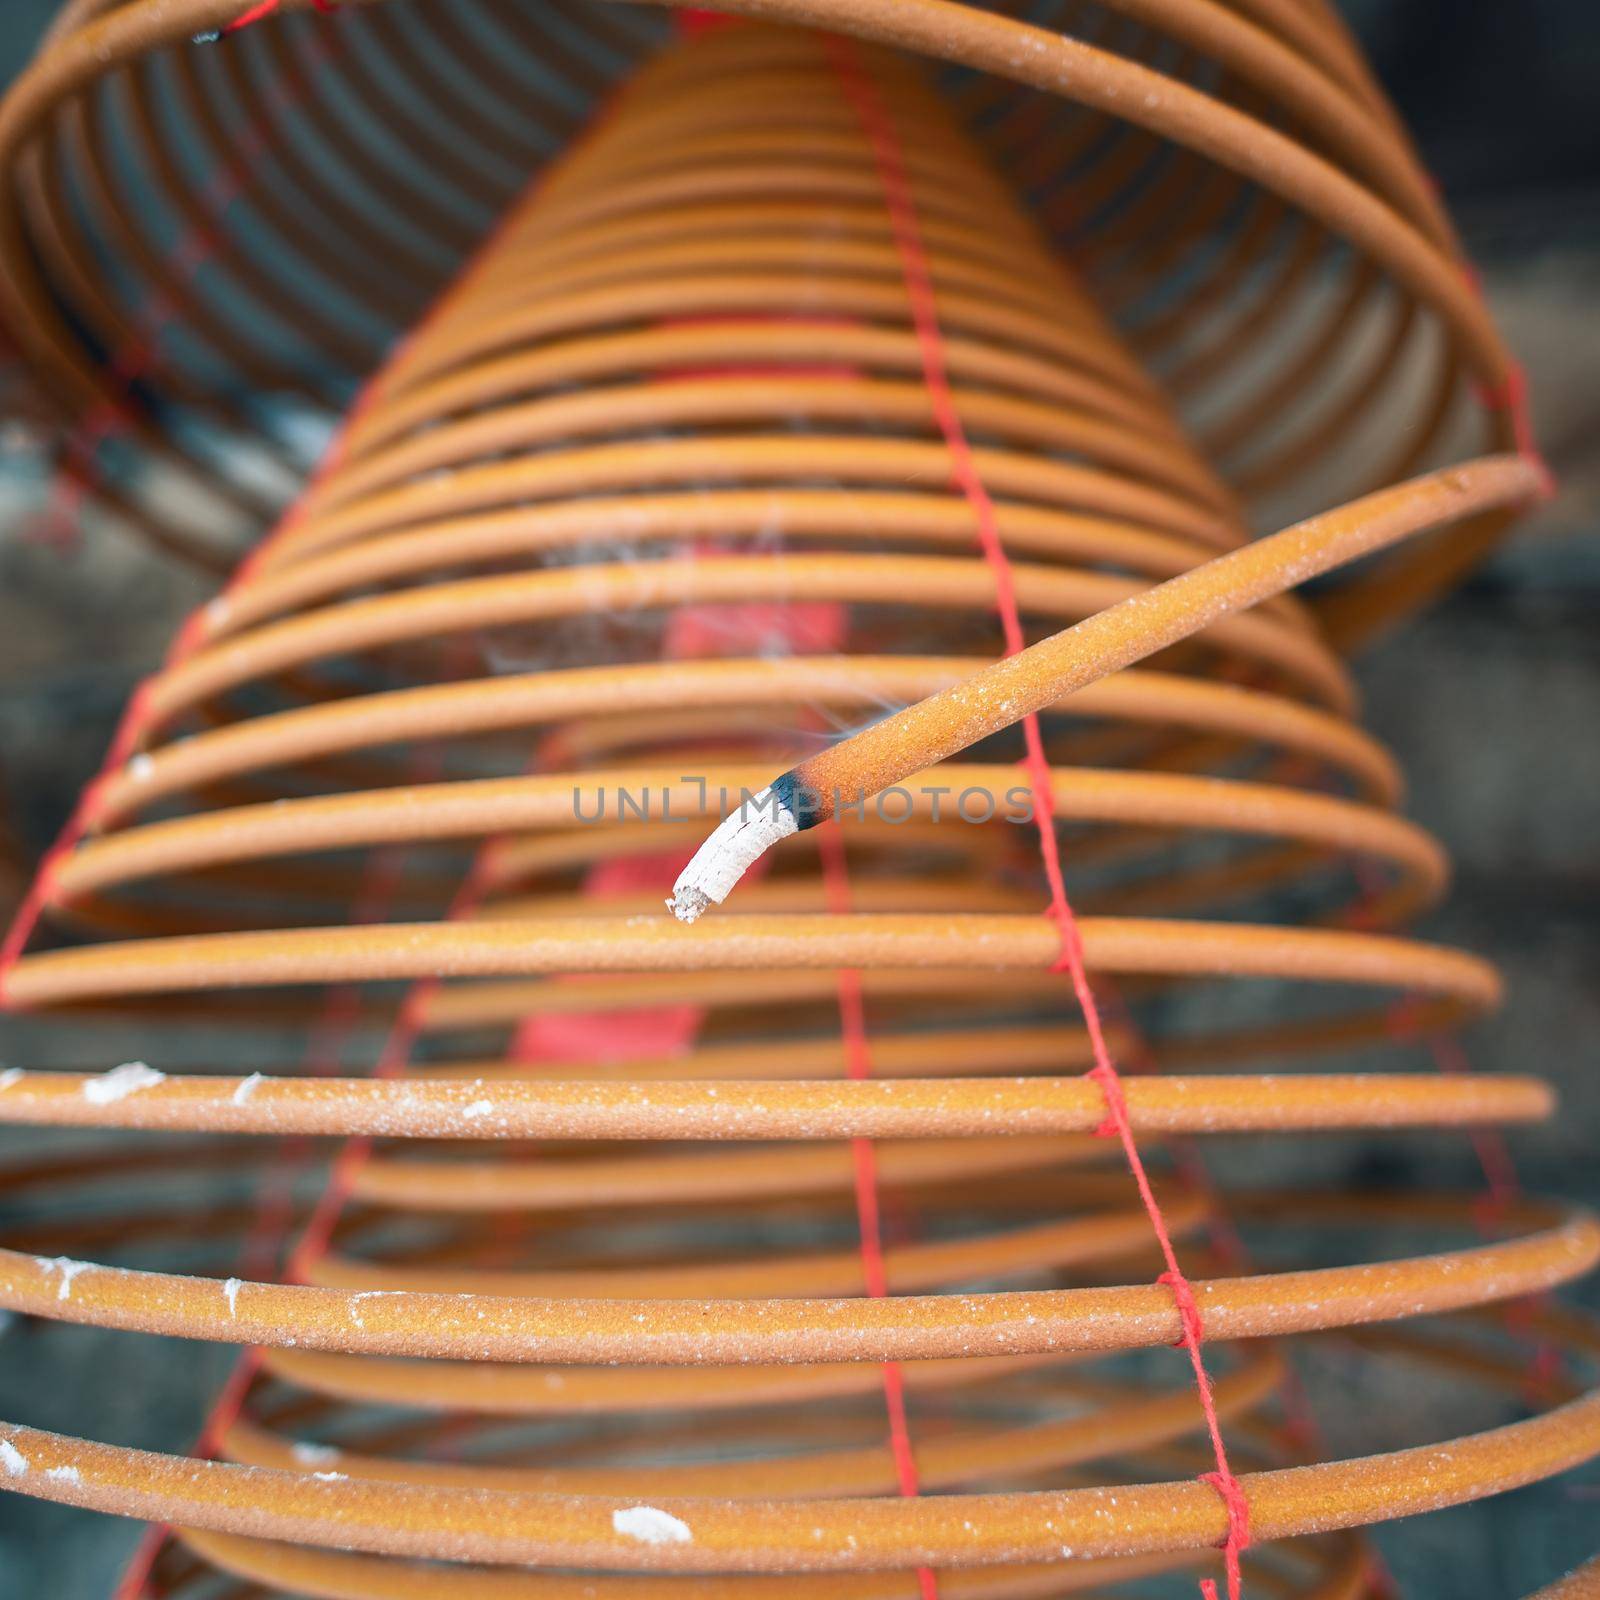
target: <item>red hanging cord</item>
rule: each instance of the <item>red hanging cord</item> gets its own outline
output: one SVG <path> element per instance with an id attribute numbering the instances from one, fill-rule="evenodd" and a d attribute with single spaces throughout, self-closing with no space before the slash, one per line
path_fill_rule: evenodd
<path id="1" fill-rule="evenodd" d="M 1061 953 L 1052 970 L 1068 973 L 1086 1024 L 1095 1065 L 1087 1075 L 1101 1087 L 1108 1113 L 1098 1132 L 1118 1138 L 1167 1268 L 1158 1279 L 1172 1289 L 1217 1469 L 1201 1478 L 1217 1490 L 1227 1512 L 1228 1529 L 1223 1548 L 1229 1600 L 1241 1596 L 1240 1555 L 1250 1544 L 1249 1503 L 1230 1468 L 1202 1349 L 1205 1328 L 1192 1289 L 1181 1269 L 1169 1231 L 1132 1132 L 1119 1076 L 1106 1041 L 1100 1012 L 1086 973 L 1080 935 L 1065 888 L 1051 802 L 1050 774 L 1036 715 L 1024 720 L 1027 771 L 1051 901 L 1048 913 L 1061 931 Z M 980 543 L 993 575 L 1007 655 L 1019 654 L 1025 644 L 1011 567 L 1001 541 L 995 509 L 980 476 L 950 387 L 935 296 L 904 159 L 892 120 L 848 40 L 830 38 L 828 48 L 844 89 L 873 148 L 900 258 L 920 353 L 925 385 L 950 456 L 952 480 L 973 510 Z M 1207 1600 L 1216 1600 L 1215 1585 L 1207 1579 L 1200 1587 Z"/>
<path id="2" fill-rule="evenodd" d="M 258 0 L 231 22 L 225 25 L 216 33 L 202 38 L 213 39 L 233 34 L 254 24 L 277 12 L 282 0 Z M 338 8 L 334 0 L 311 0 L 317 12 L 327 15 L 334 13 Z"/>
<path id="3" fill-rule="evenodd" d="M 875 1147 L 868 1137 L 851 1140 L 855 1194 L 864 1282 L 868 1296 L 877 1300 L 889 1294 L 882 1236 L 881 1214 Z M 903 1369 L 897 1360 L 881 1363 L 891 1449 L 900 1495 L 914 1499 L 921 1491 L 908 1422 Z M 835 980 L 848 1078 L 859 1081 L 873 1077 L 860 971 L 841 968 Z M 818 842 L 828 911 L 835 915 L 848 915 L 851 908 L 847 858 L 837 822 L 819 829 Z M 930 1567 L 916 1568 L 921 1600 L 938 1600 L 937 1576 Z"/>

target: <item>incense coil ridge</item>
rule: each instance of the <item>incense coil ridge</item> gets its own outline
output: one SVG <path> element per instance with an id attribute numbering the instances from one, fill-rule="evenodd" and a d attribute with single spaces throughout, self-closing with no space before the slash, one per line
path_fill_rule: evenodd
<path id="1" fill-rule="evenodd" d="M 0 1115 L 18 1124 L 181 1134 L 184 1162 L 228 1164 L 227 1136 L 354 1135 L 281 1277 L 84 1262 L 46 1218 L 0 1254 L 0 1304 L 37 1317 L 254 1346 L 248 1402 L 218 1426 L 215 1461 L 155 1456 L 8 1426 L 11 1488 L 174 1525 L 148 1583 L 159 1594 L 199 1593 L 211 1574 L 310 1595 L 749 1593 L 915 1595 L 929 1566 L 946 1595 L 1056 1594 L 1208 1564 L 1228 1533 L 1191 1388 L 1122 1365 L 1181 1336 L 1184 1310 L 1150 1267 L 1149 1224 L 1101 1132 L 1106 1109 L 1023 829 L 1001 808 L 1023 779 L 1006 734 L 921 774 L 900 817 L 875 806 L 787 841 L 717 915 L 683 929 L 660 908 L 677 870 L 734 796 L 895 710 L 972 678 L 997 655 L 997 578 L 974 545 L 874 144 L 829 40 L 749 23 L 690 38 L 640 66 L 604 117 L 549 170 L 362 395 L 325 470 L 133 700 L 116 755 L 35 891 L 51 932 L 4 971 L 8 1006 L 81 1019 L 346 1031 L 318 1070 L 8 1072 Z M 1423 541 L 1315 606 L 1284 592 L 1158 645 L 1129 623 L 1133 664 L 1096 668 L 1045 716 L 1051 806 L 1065 831 L 1084 951 L 1125 1064 L 1128 1117 L 1140 1138 L 1500 1126 L 1552 1113 L 1537 1078 L 1258 1069 L 1456 1027 L 1498 1004 L 1493 967 L 1403 931 L 1446 887 L 1442 851 L 1401 815 L 1395 762 L 1361 727 L 1329 617 L 1388 620 L 1542 489 L 1496 411 L 1487 455 L 1411 476 L 1303 524 L 1312 545 L 1376 523 Z M 1182 1161 L 1156 1188 L 1192 1273 L 1220 1413 L 1251 1514 L 1250 1584 L 1318 1597 L 1372 1592 L 1366 1554 L 1344 1530 L 1534 1481 L 1600 1451 L 1600 1401 L 1571 1380 L 1597 1349 L 1583 1321 L 1540 1302 L 1503 1335 L 1496 1307 L 1576 1279 L 1600 1254 L 1595 1221 L 1523 1201 L 1474 1242 L 1471 1197 L 1238 1194 L 1235 1215 L 1443 1234 L 1449 1247 L 1349 1264 L 1241 1271 L 1221 1239 L 1219 1201 Z M 1032 638 L 1103 615 L 1154 616 L 1160 585 L 1252 548 L 1246 503 L 1163 399 L 1159 340 L 1132 351 L 910 62 L 846 45 L 898 134 L 950 376 Z M 1266 1339 L 1322 1333 L 1517 1390 L 1530 1338 L 1566 1353 L 1534 1418 L 1436 1446 L 1306 1466 L 1283 1436 L 1284 1356 Z M 1362 236 L 1455 340 L 1441 370 L 1501 382 L 1509 370 L 1401 144 L 1347 52 L 1326 67 L 1371 119 L 1350 136 L 1404 227 Z M 1173 1007 L 1201 983 L 1288 985 L 1281 1023 Z M 894 1221 L 876 1295 L 862 1247 L 860 1140 Z M 884 1425 L 885 1362 L 902 1374 L 921 1493 L 907 1495 Z M 1005 19 L 950 6 L 954 59 L 977 66 Z M 158 42 L 223 13 L 197 4 L 130 16 Z M 886 31 L 888 14 L 807 6 L 791 19 Z M 88 1152 L 74 1175 L 113 1182 L 151 1158 Z M 132 1255 L 181 1226 L 156 1208 L 121 1237 Z M 841 1017 L 858 1000 L 873 1072 L 856 1074 Z M 194 1218 L 191 1242 L 220 1247 L 234 1217 Z M 994 84 L 959 80 L 949 92 L 987 104 Z M 1451 1311 L 1440 1337 L 1405 1320 Z M 975 821 L 950 795 L 995 803 Z M 44 1162 L 13 1187 L 59 1181 Z"/>

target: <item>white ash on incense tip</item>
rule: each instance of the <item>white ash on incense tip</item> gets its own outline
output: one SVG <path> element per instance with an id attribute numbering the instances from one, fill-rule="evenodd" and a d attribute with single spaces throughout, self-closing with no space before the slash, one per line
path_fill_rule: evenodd
<path id="1" fill-rule="evenodd" d="M 691 925 L 713 904 L 720 904 L 747 871 L 770 847 L 800 830 L 799 818 L 771 785 L 732 811 L 702 844 L 676 882 L 666 906 L 679 921 Z"/>

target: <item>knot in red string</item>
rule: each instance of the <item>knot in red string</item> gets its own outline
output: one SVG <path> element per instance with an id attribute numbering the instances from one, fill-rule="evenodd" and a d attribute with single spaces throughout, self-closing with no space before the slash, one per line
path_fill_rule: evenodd
<path id="1" fill-rule="evenodd" d="M 1170 1287 L 1180 1318 L 1182 1336 L 1174 1342 L 1174 1347 L 1197 1347 L 1203 1343 L 1205 1336 L 1201 1315 L 1190 1283 L 1181 1271 L 1170 1269 L 1160 1273 L 1155 1281 Z"/>
<path id="2" fill-rule="evenodd" d="M 1076 919 L 1067 903 L 1056 898 L 1044 913 L 1056 924 L 1060 936 L 1061 948 L 1050 970 L 1055 973 L 1067 973 L 1083 967 L 1085 963 L 1081 934 Z"/>
<path id="3" fill-rule="evenodd" d="M 1242 1487 L 1230 1470 L 1224 1469 L 1200 1474 L 1199 1480 L 1211 1486 L 1222 1499 L 1228 1516 L 1228 1531 L 1222 1544 L 1229 1600 L 1239 1600 L 1242 1584 L 1239 1556 L 1252 1545 L 1249 1504 Z M 1205 1600 L 1217 1600 L 1216 1584 L 1211 1580 L 1204 1580 L 1200 1587 Z"/>
<path id="4" fill-rule="evenodd" d="M 1096 1138 L 1120 1137 L 1129 1124 L 1125 1094 L 1120 1077 L 1109 1061 L 1102 1061 L 1084 1075 L 1098 1085 L 1106 1102 L 1108 1113 L 1092 1132 Z"/>

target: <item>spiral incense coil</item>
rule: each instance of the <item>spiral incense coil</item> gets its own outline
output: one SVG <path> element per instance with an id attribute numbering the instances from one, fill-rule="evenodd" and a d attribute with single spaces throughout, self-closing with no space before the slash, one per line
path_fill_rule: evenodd
<path id="1" fill-rule="evenodd" d="M 329 0 L 73 0 L 0 114 L 0 311 L 60 420 L 64 511 L 89 496 L 163 546 L 221 570 L 298 477 L 307 425 L 334 414 L 391 336 L 407 328 L 513 190 L 569 142 L 597 100 L 657 44 L 666 21 L 657 7 L 574 0 L 344 0 L 331 15 Z M 946 98 L 1030 202 L 1036 231 L 1070 252 L 1146 367 L 1181 401 L 1207 457 L 1271 527 L 1470 451 L 1474 430 L 1494 449 L 1531 450 L 1523 383 L 1480 301 L 1436 193 L 1334 9 L 1321 1 L 1043 0 L 1026 21 L 948 0 L 742 0 L 726 8 L 905 46 L 944 65 Z M 735 120 L 700 124 L 708 171 L 657 244 L 662 273 L 720 270 L 723 230 L 762 228 L 804 173 L 791 112 L 752 136 Z M 1499 509 L 1397 555 L 1320 603 L 1332 638 L 1352 643 L 1422 602 L 1478 559 L 1509 521 Z M 747 241 L 733 276 L 772 269 Z M 256 12 L 253 25 L 195 46 Z M 748 186 L 757 158 L 769 187 Z"/>
<path id="2" fill-rule="evenodd" d="M 1192 1163 L 1191 1136 L 1500 1127 L 1550 1116 L 1553 1097 L 1535 1077 L 1260 1069 L 1455 1027 L 1499 1003 L 1491 966 L 1403 932 L 1446 885 L 1440 848 L 1400 814 L 1396 764 L 1357 723 L 1350 674 L 1297 584 L 1368 555 L 1364 617 L 1417 597 L 1543 487 L 1497 416 L 1489 454 L 1409 477 L 1253 542 L 1239 495 L 912 61 L 838 38 L 747 23 L 692 35 L 651 58 L 525 198 L 365 391 L 313 485 L 134 696 L 107 769 L 40 877 L 3 969 L 8 1006 L 71 1018 L 227 1025 L 260 1061 L 259 1028 L 344 1031 L 309 1067 L 7 1071 L 0 1114 L 8 1123 L 162 1136 L 21 1169 L 7 1184 L 23 1197 L 66 1183 L 114 1196 L 179 1160 L 194 1175 L 238 1165 L 235 1137 L 350 1136 L 280 1275 L 222 1265 L 238 1217 L 165 1210 L 157 1193 L 114 1218 L 36 1219 L 0 1253 L 0 1306 L 45 1319 L 251 1347 L 196 1456 L 171 1457 L 3 1425 L 0 1488 L 171 1525 L 147 1591 L 335 1596 L 1059 1595 L 1238 1561 L 1251 1591 L 1325 1598 L 1374 1592 L 1358 1527 L 1539 1480 L 1600 1452 L 1594 1330 L 1541 1299 L 1507 1327 L 1501 1307 L 1580 1277 L 1600 1255 L 1596 1221 L 1519 1198 L 1476 1238 L 1473 1196 L 1230 1193 L 1237 1218 L 1433 1240 L 1421 1253 L 1249 1268 Z M 1226 74 L 1243 103 L 1299 85 L 1307 145 L 1273 134 L 1247 175 L 1271 197 L 1229 251 L 1246 278 L 1291 204 L 1365 249 L 1360 296 L 1390 274 L 1445 337 L 1450 382 L 1509 370 L 1391 120 L 1322 11 L 1271 11 L 1311 54 L 1281 85 L 1282 43 Z M 1365 1459 L 1309 1461 L 1285 1425 L 1287 1336 L 1319 1335 L 1519 1392 L 1530 1342 L 1558 1353 L 1531 1419 Z M 661 907 L 706 834 L 784 769 L 811 774 L 838 827 L 798 826 L 692 927 Z M 983 66 L 1023 25 L 960 7 L 869 9 L 763 4 Z M 119 60 L 227 17 L 191 1 L 68 15 L 53 51 L 90 36 Z M 1034 827 L 1045 798 L 1063 834 L 1081 955 L 1101 998 L 1085 1012 L 1063 970 L 1064 924 L 1043 916 Z M 1146 119 L 1220 162 L 1241 114 L 1198 117 L 1176 81 Z M 48 51 L 0 123 L 0 149 L 71 88 L 73 69 Z M 1233 14 L 1151 6 L 1150 30 L 1231 51 Z M 1129 1154 L 1173 1141 L 1142 1199 L 1106 1132 L 1123 1117 Z M 1205 183 L 1173 218 L 1172 272 L 1220 197 Z M 1131 56 L 1098 87 L 1052 78 L 1091 108 L 1147 73 Z M 1286 988 L 1270 1024 L 1235 1001 L 1248 979 Z M 1184 1273 L 1161 1272 L 1151 1219 L 1182 1249 Z M 1219 282 L 1202 274 L 1193 304 L 1218 317 Z M 1099 1069 L 1101 1010 L 1122 1077 Z M 1353 103 L 1335 151 L 1322 110 Z M 205 1268 L 151 1264 L 181 1243 Z M 1149 142 L 1114 157 L 1129 183 Z M 1017 736 L 1040 712 L 1038 760 Z"/>

